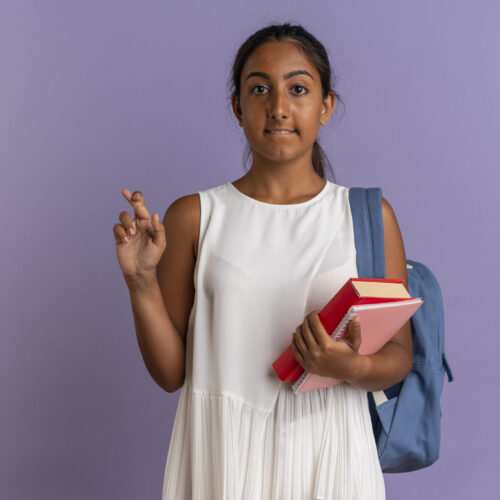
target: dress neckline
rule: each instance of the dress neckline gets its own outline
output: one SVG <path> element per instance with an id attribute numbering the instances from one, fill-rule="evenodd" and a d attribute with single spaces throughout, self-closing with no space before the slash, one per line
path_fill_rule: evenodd
<path id="1" fill-rule="evenodd" d="M 288 209 L 308 206 L 309 205 L 319 200 L 325 193 L 330 185 L 330 181 L 326 180 L 325 184 L 321 190 L 315 195 L 310 199 L 303 202 L 290 204 L 280 204 L 264 202 L 256 199 L 245 194 L 235 187 L 231 181 L 226 184 L 229 188 L 233 192 L 249 202 L 257 205 L 270 207 L 277 209 Z"/>

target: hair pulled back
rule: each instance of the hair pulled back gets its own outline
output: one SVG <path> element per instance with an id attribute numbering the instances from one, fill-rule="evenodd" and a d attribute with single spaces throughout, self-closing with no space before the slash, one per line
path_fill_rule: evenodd
<path id="1" fill-rule="evenodd" d="M 259 47 L 269 42 L 291 41 L 296 43 L 298 48 L 303 51 L 304 55 L 315 65 L 319 74 L 322 87 L 322 98 L 325 99 L 330 91 L 334 92 L 336 104 L 340 102 L 345 105 L 336 90 L 337 79 L 330 63 L 327 51 L 321 42 L 300 25 L 293 25 L 289 23 L 282 24 L 272 24 L 260 29 L 250 36 L 240 47 L 233 61 L 229 84 L 230 90 L 229 100 L 231 101 L 233 95 L 240 97 L 241 85 L 241 76 L 244 65 L 252 53 Z M 335 179 L 332 167 L 324 151 L 317 140 L 313 144 L 312 161 L 315 172 L 322 178 L 326 178 L 325 168 L 328 168 L 334 183 Z M 245 162 L 250 157 L 251 149 L 247 142 L 246 147 Z"/>

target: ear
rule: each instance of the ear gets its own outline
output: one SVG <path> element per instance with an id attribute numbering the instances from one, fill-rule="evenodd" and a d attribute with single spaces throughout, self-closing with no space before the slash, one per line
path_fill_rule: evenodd
<path id="1" fill-rule="evenodd" d="M 242 114 L 239 99 L 237 95 L 238 94 L 233 93 L 231 100 L 233 112 L 238 120 L 240 126 L 242 126 L 242 117 L 241 119 Z"/>
<path id="2" fill-rule="evenodd" d="M 329 91 L 327 97 L 323 100 L 322 105 L 320 121 L 321 125 L 326 125 L 330 117 L 333 112 L 336 101 L 335 95 L 333 91 Z"/>

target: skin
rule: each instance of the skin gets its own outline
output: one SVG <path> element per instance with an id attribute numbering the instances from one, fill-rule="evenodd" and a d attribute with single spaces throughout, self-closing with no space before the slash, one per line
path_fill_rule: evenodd
<path id="1" fill-rule="evenodd" d="M 332 91 L 323 99 L 320 78 L 315 66 L 297 47 L 294 42 L 272 42 L 259 47 L 247 60 L 242 71 L 240 96 L 233 95 L 232 102 L 233 111 L 252 149 L 253 162 L 248 173 L 233 183 L 240 191 L 256 199 L 270 203 L 299 203 L 309 199 L 319 192 L 324 185 L 323 179 L 315 173 L 312 162 L 312 149 L 320 127 L 326 125 L 334 109 L 335 97 Z M 297 328 L 293 336 L 292 348 L 299 363 L 310 372 L 341 379 L 368 390 L 378 390 L 387 388 L 405 378 L 411 369 L 413 356 L 410 321 L 406 323 L 378 353 L 369 356 L 359 355 L 358 350 L 362 338 L 358 321 L 350 321 L 346 339 L 334 342 L 322 326 L 316 311 L 312 311 Z M 382 197 L 382 207 L 385 243 L 386 277 L 404 279 L 404 285 L 408 289 L 404 244 L 393 209 L 386 199 Z M 295 133 L 283 136 L 272 136 L 265 131 L 273 128 L 294 129 Z M 297 70 L 306 70 L 311 76 L 301 74 L 288 78 L 284 75 Z M 267 74 L 253 75 L 254 71 Z"/>
<path id="2" fill-rule="evenodd" d="M 326 125 L 333 111 L 335 100 L 334 93 L 330 91 L 323 100 L 320 78 L 315 66 L 298 50 L 295 43 L 285 42 L 267 43 L 255 50 L 247 60 L 242 71 L 240 96 L 233 95 L 232 100 L 233 111 L 252 149 L 253 162 L 248 172 L 232 184 L 242 192 L 261 201 L 272 203 L 299 203 L 312 197 L 321 190 L 325 182 L 314 170 L 312 162 L 312 149 L 321 125 Z M 264 131 L 274 128 L 283 128 L 296 130 L 294 134 L 274 136 Z M 295 70 L 306 70 L 311 76 L 300 74 L 287 79 L 283 75 Z M 269 78 L 261 76 L 247 76 L 254 72 L 262 72 L 268 74 Z"/>
<path id="3" fill-rule="evenodd" d="M 312 149 L 320 127 L 326 125 L 334 109 L 335 99 L 333 92 L 322 98 L 321 85 L 316 67 L 304 56 L 293 42 L 274 42 L 260 46 L 248 59 L 242 71 L 240 96 L 233 95 L 232 106 L 235 116 L 243 130 L 252 150 L 253 162 L 249 171 L 242 177 L 233 182 L 234 186 L 246 195 L 267 203 L 284 204 L 301 203 L 315 196 L 326 183 L 314 170 L 312 162 Z M 346 340 L 333 342 L 322 326 L 316 311 L 312 311 L 297 328 L 293 337 L 292 348 L 299 363 L 310 372 L 337 378 L 370 391 L 389 387 L 404 379 L 411 369 L 413 356 L 410 321 L 405 324 L 381 350 L 370 356 L 359 355 L 360 331 L 355 320 L 350 322 Z M 136 220 L 126 210 L 120 214 L 120 223 L 113 228 L 117 245 L 128 243 L 126 234 L 132 227 L 136 232 L 127 238 L 138 239 L 141 225 L 150 226 L 161 236 L 164 227 L 167 244 L 157 266 L 158 279 L 168 315 L 185 343 L 189 314 L 194 301 L 193 273 L 197 257 L 200 219 L 200 203 L 198 194 L 184 196 L 174 201 L 165 212 L 162 225 L 155 219 L 150 218 L 141 192 L 124 189 L 122 194 L 135 210 Z M 403 279 L 408 290 L 405 249 L 395 213 L 387 200 L 382 198 L 386 270 L 386 277 Z M 295 129 L 294 135 L 271 136 L 264 131 L 271 128 Z M 295 70 L 306 70 L 311 76 L 297 75 L 287 79 L 283 76 Z M 177 390 L 183 383 L 180 374 L 175 384 L 171 383 L 169 392 Z M 268 77 L 258 76 L 246 77 L 253 72 L 267 73 Z"/>
<path id="4" fill-rule="evenodd" d="M 359 324 L 354 318 L 349 324 L 346 338 L 336 342 L 331 339 L 320 321 L 316 310 L 313 310 L 297 328 L 293 336 L 292 349 L 298 362 L 309 372 L 342 380 L 368 391 L 376 391 L 386 389 L 403 380 L 411 370 L 413 361 L 413 351 L 410 321 L 406 322 L 402 327 L 377 353 L 370 355 L 360 355 L 358 351 L 361 341 L 361 332 Z M 395 214 L 390 204 L 382 197 L 386 272 L 386 279 L 403 279 L 404 286 L 408 291 L 408 283 L 404 245 Z"/>

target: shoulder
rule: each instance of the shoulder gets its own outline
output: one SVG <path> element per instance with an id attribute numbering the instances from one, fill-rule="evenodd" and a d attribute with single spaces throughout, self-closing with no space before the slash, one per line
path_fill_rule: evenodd
<path id="1" fill-rule="evenodd" d="M 384 230 L 384 234 L 388 234 L 389 235 L 395 232 L 399 232 L 399 226 L 397 220 L 396 215 L 392 206 L 387 200 L 386 198 L 382 197 L 382 214 Z"/>
<path id="2" fill-rule="evenodd" d="M 392 206 L 387 200 L 386 198 L 382 197 L 382 214 L 384 230 L 384 234 L 388 234 L 396 232 L 399 232 L 399 227 L 396 216 L 395 212 Z"/>
<path id="3" fill-rule="evenodd" d="M 386 219 L 395 218 L 395 214 L 393 209 L 391 205 L 387 200 L 386 198 L 382 197 L 382 212 L 384 219 Z"/>
<path id="4" fill-rule="evenodd" d="M 193 194 L 185 195 L 178 198 L 173 201 L 166 210 L 163 219 L 167 240 L 170 233 L 178 237 L 187 240 L 192 244 L 193 252 L 196 258 L 197 248 L 198 230 L 200 222 L 201 207 L 200 206 L 200 198 L 197 192 Z"/>
<path id="5" fill-rule="evenodd" d="M 406 258 L 404 244 L 400 228 L 393 208 L 389 202 L 382 196 L 382 211 L 384 234 L 384 240 L 386 260 L 386 278 L 401 278 L 405 279 L 405 285 L 407 280 L 406 265 Z"/>

